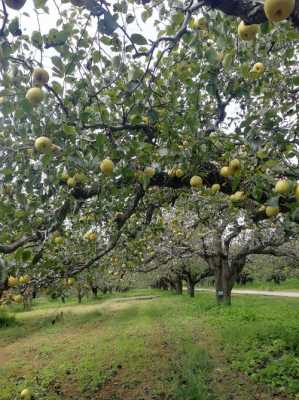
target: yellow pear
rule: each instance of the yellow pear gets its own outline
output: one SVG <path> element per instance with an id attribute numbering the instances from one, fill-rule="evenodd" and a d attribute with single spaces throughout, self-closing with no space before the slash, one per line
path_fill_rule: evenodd
<path id="1" fill-rule="evenodd" d="M 255 24 L 249 25 L 244 25 L 246 24 L 242 21 L 241 21 L 238 27 L 238 34 L 241 39 L 247 41 L 254 40 L 259 30 L 259 25 Z"/>
<path id="2" fill-rule="evenodd" d="M 61 151 L 61 147 L 55 144 L 52 144 L 51 149 L 53 153 L 59 153 Z"/>
<path id="3" fill-rule="evenodd" d="M 64 241 L 62 237 L 60 236 L 58 236 L 54 238 L 54 243 L 58 245 L 64 244 L 63 243 Z"/>
<path id="4" fill-rule="evenodd" d="M 168 175 L 171 177 L 175 177 L 176 175 L 176 170 L 177 169 L 173 168 L 172 169 L 168 171 Z"/>
<path id="5" fill-rule="evenodd" d="M 91 241 L 95 241 L 97 238 L 97 236 L 95 232 L 91 232 L 89 235 L 89 240 Z"/>
<path id="6" fill-rule="evenodd" d="M 32 79 L 33 77 L 33 85 L 41 87 L 48 83 L 49 79 L 49 74 L 45 69 L 41 68 L 35 68 L 33 72 Z"/>
<path id="7" fill-rule="evenodd" d="M 15 10 L 19 10 L 23 7 L 26 2 L 26 0 L 5 0 L 6 5 L 11 8 Z"/>
<path id="8" fill-rule="evenodd" d="M 75 283 L 75 278 L 71 277 L 69 279 L 68 277 L 67 283 L 70 287 L 71 286 Z"/>
<path id="9" fill-rule="evenodd" d="M 67 182 L 67 181 L 69 177 L 67 170 L 66 169 L 62 172 L 61 177 L 61 179 L 66 182 Z"/>
<path id="10" fill-rule="evenodd" d="M 43 100 L 44 96 L 44 94 L 42 90 L 38 87 L 35 87 L 31 88 L 27 91 L 26 96 L 27 100 L 34 106 L 36 106 Z"/>
<path id="11" fill-rule="evenodd" d="M 18 280 L 17 278 L 13 276 L 9 276 L 8 280 L 8 284 L 10 287 L 14 287 L 18 285 Z"/>
<path id="12" fill-rule="evenodd" d="M 177 170 L 176 168 L 175 175 L 177 178 L 181 178 L 184 174 L 182 170 L 183 169 L 178 168 Z"/>
<path id="13" fill-rule="evenodd" d="M 295 0 L 265 0 L 264 5 L 264 9 L 266 16 L 269 20 L 273 22 L 277 22 L 283 20 L 287 18 L 291 15 L 294 10 L 295 6 Z"/>
<path id="14" fill-rule="evenodd" d="M 198 188 L 202 186 L 203 182 L 202 178 L 199 176 L 195 176 L 197 175 L 193 176 L 190 180 L 190 185 L 193 187 Z"/>
<path id="15" fill-rule="evenodd" d="M 35 140 L 34 146 L 36 150 L 40 153 L 45 154 L 50 153 L 52 150 L 52 141 L 48 137 L 42 136 Z"/>
<path id="16" fill-rule="evenodd" d="M 279 208 L 277 207 L 275 207 L 267 206 L 265 210 L 266 215 L 270 218 L 273 217 L 277 216 L 279 212 Z"/>
<path id="17" fill-rule="evenodd" d="M 111 175 L 113 171 L 114 167 L 113 161 L 109 159 L 105 159 L 101 162 L 100 167 L 100 169 L 103 174 L 107 175 Z"/>
<path id="18" fill-rule="evenodd" d="M 144 175 L 150 178 L 154 176 L 156 171 L 155 172 L 155 168 L 151 167 L 146 167 L 144 170 Z"/>
<path id="19" fill-rule="evenodd" d="M 27 388 L 23 390 L 22 391 L 20 395 L 21 399 L 27 400 L 31 400 L 32 398 L 32 393 L 30 389 Z"/>
<path id="20" fill-rule="evenodd" d="M 289 191 L 290 187 L 289 182 L 286 180 L 278 180 L 275 186 L 275 190 L 276 192 L 281 194 L 285 194 Z"/>
<path id="21" fill-rule="evenodd" d="M 259 75 L 263 73 L 265 71 L 265 67 L 263 63 L 259 62 L 255 64 L 254 65 L 251 70 L 251 72 L 255 73 Z"/>
<path id="22" fill-rule="evenodd" d="M 216 193 L 219 192 L 221 187 L 220 188 L 220 184 L 216 184 L 218 183 L 214 184 L 213 184 L 211 188 L 212 193 Z"/>
<path id="23" fill-rule="evenodd" d="M 241 164 L 239 160 L 238 159 L 234 159 L 230 161 L 229 166 L 230 169 L 235 172 L 236 171 L 237 171 L 241 168 Z"/>
<path id="24" fill-rule="evenodd" d="M 21 304 L 23 300 L 23 296 L 19 294 L 20 295 L 15 295 L 13 298 L 13 299 L 17 304 Z"/>
<path id="25" fill-rule="evenodd" d="M 295 191 L 295 196 L 298 201 L 299 201 L 299 184 L 297 184 Z"/>
<path id="26" fill-rule="evenodd" d="M 245 196 L 244 192 L 242 191 L 238 191 L 236 192 L 230 196 L 231 201 L 234 202 L 238 202 L 244 200 Z"/>
<path id="27" fill-rule="evenodd" d="M 25 276 L 21 276 L 19 279 L 20 284 L 27 284 L 29 283 L 29 279 L 30 279 L 28 275 L 24 275 Z"/>
<path id="28" fill-rule="evenodd" d="M 67 184 L 70 188 L 74 188 L 76 186 L 76 182 L 77 183 L 75 178 L 73 177 L 69 177 L 67 180 Z"/>
<path id="29" fill-rule="evenodd" d="M 228 166 L 223 166 L 225 167 L 222 167 L 220 171 L 220 175 L 227 178 L 228 177 L 229 177 L 233 175 L 233 173 L 232 169 Z"/>

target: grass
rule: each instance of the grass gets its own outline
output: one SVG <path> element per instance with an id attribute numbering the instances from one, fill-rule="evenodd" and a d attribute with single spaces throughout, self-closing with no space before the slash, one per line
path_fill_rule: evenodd
<path id="1" fill-rule="evenodd" d="M 298 331 L 299 303 L 297 299 L 269 299 L 254 297 L 235 297 L 232 308 L 220 308 L 215 305 L 214 296 L 204 293 L 198 294 L 195 299 L 152 290 L 141 290 L 118 295 L 127 301 L 116 301 L 116 296 L 106 296 L 97 301 L 90 301 L 82 305 L 76 305 L 73 300 L 63 307 L 58 303 L 39 299 L 32 311 L 15 313 L 16 325 L 0 329 L 0 400 L 15 399 L 24 387 L 30 386 L 39 400 L 77 399 L 126 400 L 246 400 L 255 399 L 255 393 L 262 393 L 265 400 L 276 399 L 295 399 L 299 389 L 299 335 Z M 157 299 L 138 301 L 129 299 L 137 295 L 158 295 Z M 63 317 L 53 324 L 54 317 L 63 310 Z"/>
<path id="2" fill-rule="evenodd" d="M 264 281 L 252 282 L 248 283 L 245 285 L 235 285 L 235 288 L 244 289 L 255 289 L 277 291 L 283 290 L 293 290 L 298 291 L 299 289 L 299 278 L 290 278 L 278 284 L 273 283 L 275 282 L 268 282 Z"/>

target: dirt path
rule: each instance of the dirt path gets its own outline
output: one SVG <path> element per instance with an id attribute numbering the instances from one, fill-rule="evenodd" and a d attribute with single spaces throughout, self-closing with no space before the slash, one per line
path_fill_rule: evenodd
<path id="1" fill-rule="evenodd" d="M 273 291 L 259 290 L 239 289 L 233 289 L 231 294 L 251 295 L 265 296 L 278 297 L 280 297 L 299 298 L 299 291 Z M 213 292 L 214 294 L 215 290 L 213 289 L 209 289 L 197 288 L 196 291 L 204 291 Z"/>
<path id="2" fill-rule="evenodd" d="M 16 314 L 17 318 L 25 320 L 41 316 L 44 317 L 54 316 L 61 312 L 65 314 L 69 313 L 76 314 L 85 314 L 94 312 L 102 309 L 109 310 L 118 310 L 128 306 L 130 302 L 135 302 L 141 300 L 149 300 L 154 299 L 160 296 L 135 296 L 133 297 L 125 297 L 106 300 L 100 303 L 92 304 L 80 304 L 69 305 L 47 308 L 42 308 L 35 310 L 29 311 L 22 313 Z M 126 305 L 122 305 L 124 302 Z"/>

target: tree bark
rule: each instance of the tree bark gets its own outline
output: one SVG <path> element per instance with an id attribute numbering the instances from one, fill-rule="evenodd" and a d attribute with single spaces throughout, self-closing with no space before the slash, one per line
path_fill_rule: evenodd
<path id="1" fill-rule="evenodd" d="M 216 298 L 217 304 L 222 305 L 231 305 L 231 293 L 234 283 L 234 275 L 232 275 L 229 268 L 229 264 L 228 260 L 221 257 L 218 261 L 215 266 L 215 280 Z"/>
<path id="2" fill-rule="evenodd" d="M 94 298 L 97 298 L 98 288 L 99 287 L 92 286 L 91 288 L 93 295 Z"/>
<path id="3" fill-rule="evenodd" d="M 189 279 L 186 280 L 187 285 L 187 289 L 188 293 L 190 296 L 191 297 L 195 297 L 195 282 L 191 281 L 193 280 L 189 278 Z"/>
<path id="4" fill-rule="evenodd" d="M 179 276 L 177 279 L 176 277 L 175 284 L 175 291 L 177 295 L 182 295 L 183 291 L 183 285 L 182 280 Z"/>

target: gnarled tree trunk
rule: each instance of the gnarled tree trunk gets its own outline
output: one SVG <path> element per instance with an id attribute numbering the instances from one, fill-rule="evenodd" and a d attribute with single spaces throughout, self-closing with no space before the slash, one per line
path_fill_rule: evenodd
<path id="1" fill-rule="evenodd" d="M 190 296 L 190 297 L 194 297 L 195 295 L 195 282 L 189 277 L 187 277 L 186 281 L 187 287 L 187 291 Z"/>

